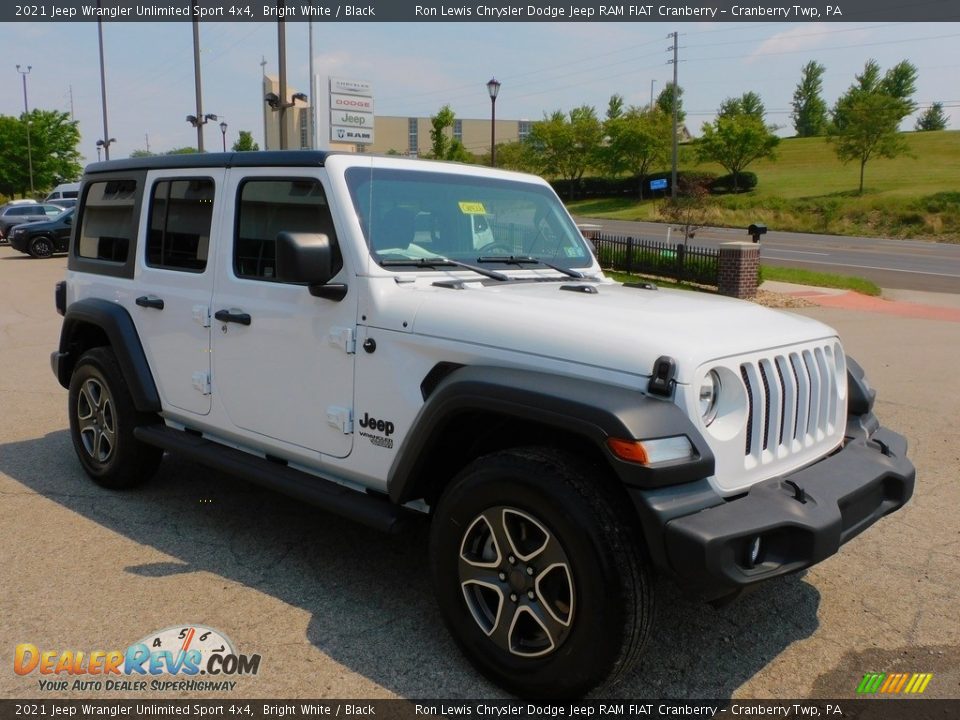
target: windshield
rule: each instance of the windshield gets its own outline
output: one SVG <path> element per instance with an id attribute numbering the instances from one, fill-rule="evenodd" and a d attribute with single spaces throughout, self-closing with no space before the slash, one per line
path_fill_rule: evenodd
<path id="1" fill-rule="evenodd" d="M 368 245 L 375 260 L 398 270 L 432 269 L 436 266 L 398 261 L 443 258 L 474 264 L 502 263 L 508 257 L 532 258 L 564 268 L 586 267 L 592 264 L 590 252 L 581 235 L 549 188 L 534 184 L 502 179 L 420 171 L 353 167 L 346 171 L 347 182 Z"/>

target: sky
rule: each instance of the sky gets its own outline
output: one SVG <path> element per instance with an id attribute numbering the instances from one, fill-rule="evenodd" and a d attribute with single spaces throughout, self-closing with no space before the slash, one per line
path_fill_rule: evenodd
<path id="1" fill-rule="evenodd" d="M 944 103 L 951 129 L 960 129 L 960 22 L 954 23 L 479 23 L 319 23 L 314 23 L 315 72 L 372 83 L 377 115 L 429 116 L 448 103 L 459 118 L 489 118 L 491 108 L 485 84 L 494 75 L 502 84 L 496 107 L 497 118 L 536 120 L 553 111 L 591 104 L 602 117 L 611 94 L 620 93 L 631 106 L 648 104 L 652 80 L 655 95 L 672 79 L 668 33 L 679 31 L 679 80 L 689 129 L 696 135 L 724 99 L 752 90 L 762 95 L 769 122 L 783 126 L 780 135 L 793 134 L 789 108 L 802 66 L 811 59 L 826 66 L 823 95 L 829 105 L 851 84 L 868 59 L 876 59 L 884 70 L 906 58 L 919 69 L 916 100 L 921 110 L 937 100 Z M 196 132 L 184 119 L 196 110 L 191 22 L 136 23 L 107 21 L 103 25 L 108 114 L 113 160 L 140 148 L 158 152 L 196 144 Z M 82 133 L 80 149 L 86 161 L 96 160 L 96 140 L 103 137 L 97 29 L 93 22 L 52 23 L 0 23 L 4 62 L 0 64 L 0 115 L 19 115 L 23 110 L 22 84 L 15 65 L 32 66 L 27 85 L 29 107 L 73 112 Z M 200 34 L 203 110 L 226 120 L 228 148 L 244 128 L 263 146 L 262 72 L 277 75 L 277 23 L 200 23 Z M 286 25 L 288 84 L 309 93 L 308 23 L 289 21 Z M 221 130 L 213 122 L 204 129 L 206 150 L 221 148 Z M 912 130 L 916 115 L 906 120 L 901 128 Z"/>

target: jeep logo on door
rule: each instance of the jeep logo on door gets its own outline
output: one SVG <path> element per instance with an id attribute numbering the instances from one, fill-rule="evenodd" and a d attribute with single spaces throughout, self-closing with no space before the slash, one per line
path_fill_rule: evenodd
<path id="1" fill-rule="evenodd" d="M 381 419 L 376 419 L 365 412 L 363 418 L 358 423 L 361 428 L 365 428 L 367 431 L 360 431 L 360 436 L 368 438 L 373 445 L 390 449 L 394 447 L 394 441 L 389 437 L 393 434 L 395 427 L 393 422 Z"/>

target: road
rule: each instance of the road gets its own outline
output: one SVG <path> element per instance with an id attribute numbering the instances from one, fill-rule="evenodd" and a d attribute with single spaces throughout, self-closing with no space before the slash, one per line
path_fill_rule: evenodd
<path id="1" fill-rule="evenodd" d="M 52 376 L 48 355 L 57 344 L 61 321 L 53 306 L 53 285 L 64 273 L 65 259 L 34 260 L 0 246 L 0 539 L 0 644 L 7 666 L 0 674 L 0 698 L 388 698 L 497 698 L 503 695 L 468 665 L 443 627 L 430 587 L 426 537 L 421 528 L 403 537 L 386 536 L 263 489 L 168 456 L 156 477 L 142 488 L 114 493 L 91 484 L 79 467 L 69 438 L 65 393 Z M 667 582 L 658 582 L 659 605 L 650 640 L 637 670 L 603 695 L 621 702 L 639 698 L 852 698 L 864 672 L 933 672 L 925 697 L 960 697 L 960 530 L 955 509 L 960 505 L 960 426 L 956 422 L 960 392 L 958 324 L 819 307 L 799 311 L 837 327 L 849 352 L 861 361 L 878 393 L 877 416 L 909 438 L 919 480 L 909 505 L 857 537 L 837 554 L 803 574 L 773 581 L 731 605 L 718 609 L 683 596 Z M 259 675 L 240 678 L 234 693 L 148 691 L 143 694 L 89 690 L 40 691 L 37 674 L 17 676 L 10 665 L 17 643 L 32 643 L 45 650 L 118 651 L 158 629 L 200 623 L 225 633 L 241 653 L 262 655 Z"/>
<path id="2" fill-rule="evenodd" d="M 864 277 L 885 288 L 960 293 L 960 245 L 920 241 L 854 237 L 769 231 L 761 240 L 761 261 L 770 265 L 801 268 Z M 665 238 L 667 226 L 659 223 L 583 218 L 576 221 L 601 225 L 605 232 L 661 240 Z M 697 231 L 693 245 L 714 246 L 726 242 L 750 240 L 745 230 L 726 228 L 703 228 Z"/>

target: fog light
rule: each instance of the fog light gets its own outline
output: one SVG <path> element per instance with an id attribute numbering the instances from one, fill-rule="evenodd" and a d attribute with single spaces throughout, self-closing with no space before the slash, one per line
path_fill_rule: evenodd
<path id="1" fill-rule="evenodd" d="M 747 567 L 752 568 L 756 565 L 760 555 L 761 545 L 761 540 L 760 536 L 756 536 L 750 543 L 747 554 Z"/>

